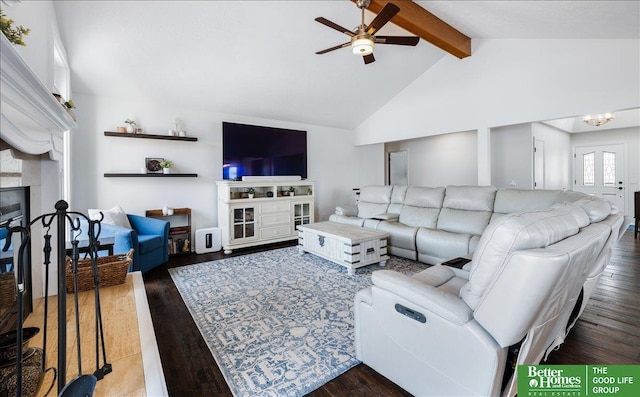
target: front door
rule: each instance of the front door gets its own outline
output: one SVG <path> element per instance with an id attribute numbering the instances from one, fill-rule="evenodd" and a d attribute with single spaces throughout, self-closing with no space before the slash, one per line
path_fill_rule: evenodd
<path id="1" fill-rule="evenodd" d="M 625 212 L 624 171 L 625 173 L 624 150 L 624 144 L 617 144 L 615 145 L 587 146 L 575 148 L 574 157 L 575 164 L 574 168 L 575 172 L 575 190 L 603 198 L 611 202 L 623 213 Z"/>

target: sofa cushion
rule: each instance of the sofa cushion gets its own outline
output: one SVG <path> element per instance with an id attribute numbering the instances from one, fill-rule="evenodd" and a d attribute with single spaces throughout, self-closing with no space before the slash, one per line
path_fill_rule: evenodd
<path id="1" fill-rule="evenodd" d="M 496 188 L 491 186 L 447 186 L 443 203 L 443 207 L 438 218 L 437 224 L 437 228 L 443 230 L 454 233 L 460 233 L 480 236 L 490 221 L 496 192 Z"/>
<path id="2" fill-rule="evenodd" d="M 613 208 L 609 202 L 592 196 L 587 196 L 577 201 L 573 202 L 573 204 L 580 206 L 587 214 L 591 223 L 599 222 L 605 219 L 610 215 L 617 212 L 617 210 Z"/>
<path id="3" fill-rule="evenodd" d="M 478 305 L 489 287 L 503 270 L 503 266 L 514 251 L 535 248 L 543 248 L 578 233 L 580 228 L 590 224 L 586 213 L 578 206 L 571 204 L 558 204 L 548 210 L 516 213 L 506 215 L 496 220 L 489 225 L 483 234 L 474 253 L 468 284 L 461 291 L 461 296 L 473 310 Z"/>
<path id="4" fill-rule="evenodd" d="M 492 186 L 447 186 L 443 204 L 443 208 L 448 208 L 473 211 L 493 211 L 496 192 L 496 188 Z"/>
<path id="5" fill-rule="evenodd" d="M 164 244 L 167 244 L 167 242 L 162 235 L 138 235 L 139 251 L 140 254 L 143 255 L 157 249 L 162 248 Z"/>
<path id="6" fill-rule="evenodd" d="M 416 234 L 419 228 L 409 226 L 396 222 L 382 221 L 377 226 L 376 230 L 389 233 L 389 245 L 395 247 L 415 251 L 416 249 Z"/>
<path id="7" fill-rule="evenodd" d="M 419 256 L 421 255 L 429 263 L 433 264 L 448 259 L 463 256 L 469 253 L 469 245 L 472 235 L 459 233 L 453 233 L 441 230 L 430 229 L 424 228 L 420 228 L 416 235 L 416 244 Z M 434 258 L 432 261 L 426 258 Z"/>
<path id="8" fill-rule="evenodd" d="M 394 185 L 392 191 L 390 202 L 387 212 L 393 214 L 399 214 L 403 206 L 408 186 Z"/>
<path id="9" fill-rule="evenodd" d="M 128 229 L 132 229 L 131 225 L 127 216 L 123 209 L 118 205 L 117 205 L 112 208 L 108 210 L 94 209 L 88 209 L 88 215 L 91 220 L 100 220 L 102 212 L 103 219 L 101 223 L 124 227 Z"/>
<path id="10" fill-rule="evenodd" d="M 541 351 L 549 346 L 556 335 L 565 335 L 565 325 L 584 284 L 586 270 L 602 250 L 611 232 L 610 228 L 597 223 L 588 225 L 575 234 L 543 248 L 536 248 L 515 251 L 505 259 L 505 263 L 474 310 L 474 318 L 503 347 L 509 346 L 523 339 L 526 335 L 538 340 L 536 350 Z M 533 360 L 541 360 L 539 355 Z"/>
<path id="11" fill-rule="evenodd" d="M 549 209 L 553 204 L 557 203 L 558 198 L 562 192 L 561 190 L 535 190 L 513 189 L 499 189 L 496 193 L 492 218 L 491 221 L 503 215 L 510 213 L 528 211 L 537 211 Z"/>
<path id="12" fill-rule="evenodd" d="M 444 187 L 431 188 L 425 187 L 409 187 L 406 193 L 404 205 L 400 213 L 399 222 L 409 226 L 420 227 L 435 228 L 442 204 L 444 196 Z"/>
<path id="13" fill-rule="evenodd" d="M 363 218 L 372 218 L 379 214 L 386 213 L 390 203 L 392 188 L 392 186 L 366 186 L 361 189 L 358 204 L 358 217 Z"/>
<path id="14" fill-rule="evenodd" d="M 440 212 L 437 222 L 437 227 L 438 229 L 454 233 L 462 233 L 474 235 L 481 235 L 491 219 L 491 212 L 485 211 L 473 211 L 447 208 L 443 208 Z"/>

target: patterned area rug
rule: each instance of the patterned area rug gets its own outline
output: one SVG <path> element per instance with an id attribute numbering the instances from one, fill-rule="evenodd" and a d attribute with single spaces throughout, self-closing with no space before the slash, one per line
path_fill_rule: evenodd
<path id="1" fill-rule="evenodd" d="M 296 247 L 281 249 L 170 269 L 172 278 L 235 396 L 303 396 L 360 363 L 355 357 L 353 300 L 357 291 L 371 285 L 371 272 L 382 268 L 376 264 L 357 269 L 356 276 L 348 276 L 346 268 L 310 254 L 301 254 Z M 392 256 L 385 267 L 409 274 L 425 269 L 427 265 Z"/>

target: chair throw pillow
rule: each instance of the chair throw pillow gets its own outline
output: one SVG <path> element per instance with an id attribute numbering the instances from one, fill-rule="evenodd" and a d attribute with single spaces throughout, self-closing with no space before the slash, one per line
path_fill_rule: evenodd
<path id="1" fill-rule="evenodd" d="M 126 214 L 122 208 L 118 204 L 112 208 L 108 210 L 92 209 L 88 209 L 89 218 L 92 220 L 99 220 L 101 211 L 104 216 L 102 223 L 114 225 L 132 229 L 131 225 Z"/>

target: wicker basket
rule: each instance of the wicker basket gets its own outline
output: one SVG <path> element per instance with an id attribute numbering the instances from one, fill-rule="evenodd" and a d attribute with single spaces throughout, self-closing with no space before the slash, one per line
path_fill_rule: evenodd
<path id="1" fill-rule="evenodd" d="M 16 282 L 13 270 L 10 272 L 0 273 L 0 302 L 2 302 L 3 309 L 13 304 L 16 300 Z"/>
<path id="2" fill-rule="evenodd" d="M 132 260 L 134 250 L 132 249 L 126 254 L 121 254 L 102 257 L 98 257 L 97 260 L 100 288 L 112 286 L 124 283 L 129 268 Z M 92 269 L 91 258 L 78 259 L 78 269 L 77 273 L 78 285 L 78 291 L 82 291 L 94 289 L 93 273 Z M 74 293 L 73 275 L 71 270 L 72 261 L 70 257 L 66 257 L 66 275 L 67 293 Z"/>

